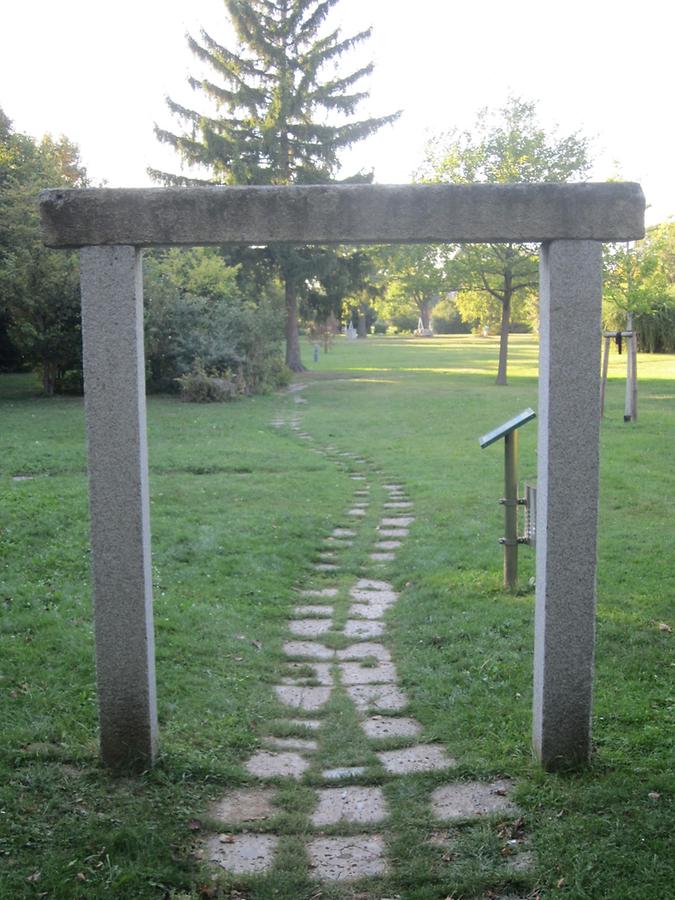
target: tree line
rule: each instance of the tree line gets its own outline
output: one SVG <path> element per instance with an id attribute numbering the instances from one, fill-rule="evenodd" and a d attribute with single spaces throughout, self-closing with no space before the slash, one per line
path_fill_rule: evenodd
<path id="1" fill-rule="evenodd" d="M 282 383 L 290 371 L 302 371 L 300 325 L 317 334 L 351 318 L 361 338 L 375 329 L 489 331 L 501 335 L 497 383 L 506 384 L 509 334 L 513 329 L 537 329 L 537 248 L 529 244 L 451 246 L 206 248 L 188 251 L 151 251 L 145 257 L 147 383 L 151 389 L 165 390 L 188 385 L 199 394 L 215 379 L 223 396 L 264 390 Z M 225 0 L 226 12 L 237 36 L 231 48 L 204 31 L 188 44 L 207 75 L 188 78 L 198 100 L 195 110 L 168 99 L 168 109 L 180 127 L 174 131 L 155 125 L 156 138 L 174 148 L 181 163 L 181 174 L 150 169 L 153 180 L 164 185 L 369 183 L 372 170 L 342 175 L 340 153 L 398 119 L 399 112 L 365 118 L 357 113 L 369 95 L 363 86 L 373 64 L 343 71 L 341 59 L 369 39 L 370 30 L 344 37 L 339 27 L 330 27 L 330 13 L 340 0 Z M 40 243 L 36 196 L 42 187 L 84 187 L 90 184 L 76 146 L 65 137 L 36 139 L 16 132 L 0 109 L 0 365 L 1 369 L 33 368 L 40 371 L 44 391 L 76 390 L 82 385 L 77 255 L 47 250 Z M 431 140 L 413 180 L 422 183 L 501 183 L 584 180 L 591 166 L 589 141 L 578 132 L 562 136 L 545 132 L 538 122 L 536 104 L 512 97 L 502 109 L 481 111 L 471 131 L 442 133 Z M 655 227 L 637 246 L 608 246 L 605 253 L 605 325 L 621 330 L 630 311 L 643 351 L 675 351 L 675 223 Z"/>

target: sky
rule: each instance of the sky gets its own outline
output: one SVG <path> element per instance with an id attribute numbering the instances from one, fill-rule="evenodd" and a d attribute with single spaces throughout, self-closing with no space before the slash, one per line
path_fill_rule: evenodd
<path id="1" fill-rule="evenodd" d="M 328 21 L 348 34 L 373 26 L 373 36 L 362 50 L 344 59 L 345 72 L 370 59 L 377 68 L 366 84 L 371 96 L 359 113 L 377 115 L 403 110 L 398 122 L 354 148 L 343 158 L 343 174 L 373 169 L 377 183 L 408 183 L 422 160 L 426 140 L 444 131 L 470 129 L 480 108 L 500 108 L 511 94 L 537 102 L 542 126 L 562 136 L 578 131 L 591 138 L 594 160 L 593 181 L 616 176 L 642 184 L 648 203 L 647 222 L 651 225 L 675 215 L 675 179 L 672 174 L 675 140 L 673 41 L 675 10 L 661 0 L 643 0 L 629 5 L 619 0 L 562 0 L 558 3 L 527 0 L 486 0 L 458 3 L 446 0 L 340 0 Z M 153 122 L 174 131 L 179 127 L 166 108 L 165 96 L 206 112 L 202 99 L 187 87 L 187 75 L 201 72 L 184 39 L 187 31 L 198 38 L 200 27 L 234 50 L 235 43 L 222 0 L 121 0 L 103 3 L 83 0 L 22 0 L 2 12 L 0 37 L 0 105 L 18 130 L 35 136 L 64 134 L 77 143 L 92 180 L 113 187 L 150 186 L 146 167 L 179 171 L 174 151 L 159 144 L 153 134 Z"/>

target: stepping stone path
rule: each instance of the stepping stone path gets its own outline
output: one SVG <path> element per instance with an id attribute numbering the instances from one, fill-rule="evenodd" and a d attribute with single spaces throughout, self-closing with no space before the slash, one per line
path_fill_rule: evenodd
<path id="1" fill-rule="evenodd" d="M 343 511 L 343 518 L 321 541 L 308 583 L 299 588 L 282 648 L 280 683 L 272 687 L 281 711 L 261 737 L 261 747 L 243 764 L 251 785 L 229 790 L 207 813 L 219 830 L 204 843 L 204 856 L 212 866 L 235 876 L 274 874 L 282 831 L 273 825 L 284 814 L 283 801 L 276 802 L 280 787 L 287 798 L 290 785 L 299 784 L 314 791 L 315 801 L 307 816 L 304 846 L 308 877 L 318 882 L 350 882 L 387 875 L 394 864 L 387 854 L 393 835 L 386 783 L 407 778 L 432 778 L 427 795 L 429 820 L 437 826 L 495 815 L 523 823 L 510 796 L 514 787 L 510 781 L 470 782 L 451 779 L 457 763 L 440 743 L 425 743 L 422 725 L 412 716 L 408 696 L 398 684 L 397 668 L 386 640 L 388 613 L 400 596 L 385 576 L 415 522 L 414 506 L 401 483 L 385 480 L 369 461 L 352 452 L 319 444 L 303 429 L 297 405 L 289 415 L 279 414 L 271 424 L 276 429 L 289 429 L 295 438 L 316 444 L 312 448 L 347 473 L 354 485 Z M 335 732 L 338 722 L 332 720 L 331 700 L 339 695 L 351 701 L 353 715 L 369 747 L 367 764 L 355 765 L 348 742 L 334 768 L 320 766 L 323 730 Z M 526 839 L 521 832 L 503 848 L 505 871 L 524 873 L 536 863 L 532 851 L 517 852 Z M 361 576 L 348 581 L 341 563 L 345 553 L 361 559 Z M 449 847 L 448 831 L 430 831 L 426 843 L 442 852 Z M 305 399 L 297 396 L 307 385 L 293 385 L 294 401 Z M 362 779 L 377 780 L 381 787 L 358 784 Z M 446 772 L 447 780 L 439 786 L 439 773 Z"/>

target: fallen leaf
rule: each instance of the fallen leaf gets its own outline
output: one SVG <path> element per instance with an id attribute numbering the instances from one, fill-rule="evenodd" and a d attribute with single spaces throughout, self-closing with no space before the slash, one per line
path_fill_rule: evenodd
<path id="1" fill-rule="evenodd" d="M 30 883 L 37 883 L 41 879 L 42 875 L 41 871 L 37 870 L 26 878 L 26 881 Z"/>
<path id="2" fill-rule="evenodd" d="M 88 880 L 87 879 L 86 875 L 82 872 L 78 872 L 76 875 L 76 880 L 80 881 L 81 882 L 85 882 Z"/>
<path id="3" fill-rule="evenodd" d="M 659 623 L 658 627 L 660 631 L 668 633 L 672 633 L 672 628 L 666 623 Z"/>
<path id="4" fill-rule="evenodd" d="M 231 834 L 222 834 L 218 836 L 221 843 L 231 844 L 235 843 L 235 836 Z"/>
<path id="5" fill-rule="evenodd" d="M 565 878 L 561 878 L 557 881 L 556 885 L 558 889 L 562 889 L 562 888 L 565 884 Z"/>
<path id="6" fill-rule="evenodd" d="M 659 792 L 653 791 L 648 793 L 648 798 L 653 801 L 657 801 L 661 799 L 661 795 Z"/>
<path id="7" fill-rule="evenodd" d="M 251 643 L 256 649 L 261 650 L 262 648 L 262 644 L 260 641 L 256 640 L 252 640 Z"/>

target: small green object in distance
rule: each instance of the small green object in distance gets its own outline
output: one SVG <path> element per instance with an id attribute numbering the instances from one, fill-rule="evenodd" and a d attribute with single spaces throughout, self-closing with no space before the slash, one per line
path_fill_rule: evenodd
<path id="1" fill-rule="evenodd" d="M 537 414 L 530 408 L 528 408 L 505 423 L 484 435 L 479 440 L 480 445 L 482 450 L 498 440 L 505 437 L 523 425 L 535 418 Z"/>

